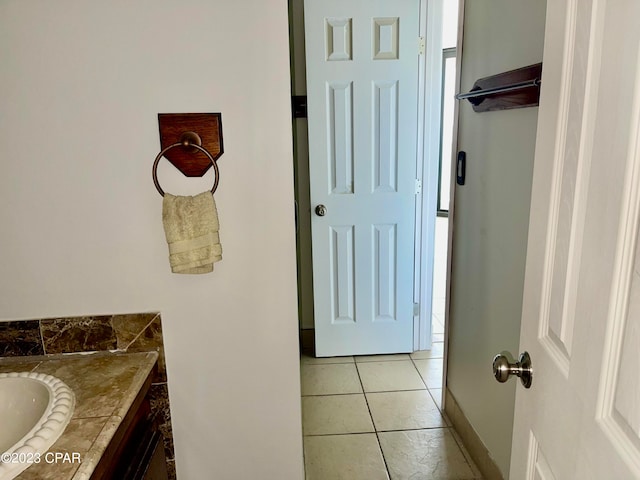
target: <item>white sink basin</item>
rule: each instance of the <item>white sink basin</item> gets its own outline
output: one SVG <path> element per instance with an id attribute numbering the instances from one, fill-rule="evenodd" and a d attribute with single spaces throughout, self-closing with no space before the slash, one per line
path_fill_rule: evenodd
<path id="1" fill-rule="evenodd" d="M 60 436 L 70 421 L 75 405 L 75 397 L 71 389 L 60 380 L 52 376 L 40 373 L 21 372 L 0 374 L 0 480 L 11 480 L 45 454 Z"/>

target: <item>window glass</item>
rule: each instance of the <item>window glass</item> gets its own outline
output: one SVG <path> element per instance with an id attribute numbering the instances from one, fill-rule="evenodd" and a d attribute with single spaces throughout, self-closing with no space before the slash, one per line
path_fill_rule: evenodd
<path id="1" fill-rule="evenodd" d="M 442 41 L 442 48 L 444 49 L 456 47 L 457 39 L 458 15 L 458 0 L 443 0 L 443 18 Z"/>

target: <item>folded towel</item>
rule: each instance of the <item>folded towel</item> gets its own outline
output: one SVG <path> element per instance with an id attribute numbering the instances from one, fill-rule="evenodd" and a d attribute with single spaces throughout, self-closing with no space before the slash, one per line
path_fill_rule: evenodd
<path id="1" fill-rule="evenodd" d="M 165 193 L 163 200 L 163 210 L 162 215 L 165 234 L 169 249 L 169 261 L 173 273 L 196 274 L 213 272 L 213 263 L 222 260 L 222 249 L 219 238 L 219 224 L 218 215 L 213 195 L 208 191 L 194 196 L 175 196 Z"/>

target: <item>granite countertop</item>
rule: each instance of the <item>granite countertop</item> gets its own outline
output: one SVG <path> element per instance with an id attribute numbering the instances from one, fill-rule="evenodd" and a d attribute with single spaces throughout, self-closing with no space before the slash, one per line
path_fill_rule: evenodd
<path id="1" fill-rule="evenodd" d="M 73 454 L 80 454 L 81 463 L 41 463 L 30 466 L 16 478 L 20 480 L 89 480 L 102 455 L 153 369 L 159 355 L 155 352 L 127 353 L 98 352 L 89 354 L 68 354 L 52 356 L 40 356 L 0 358 L 0 373 L 30 371 L 52 375 L 60 379 L 72 389 L 76 397 L 76 405 L 71 421 L 61 436 L 48 451 Z"/>

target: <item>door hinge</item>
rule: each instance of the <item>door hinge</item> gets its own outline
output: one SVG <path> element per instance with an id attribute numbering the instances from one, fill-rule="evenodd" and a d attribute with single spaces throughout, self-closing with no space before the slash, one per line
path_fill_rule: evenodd
<path id="1" fill-rule="evenodd" d="M 415 193 L 416 195 L 421 193 L 422 189 L 422 183 L 421 179 L 415 179 Z"/>
<path id="2" fill-rule="evenodd" d="M 419 55 L 423 55 L 425 54 L 426 46 L 425 38 L 421 36 L 418 39 Z"/>
<path id="3" fill-rule="evenodd" d="M 420 313 L 420 304 L 418 303 L 414 303 L 413 308 L 413 314 L 414 316 L 418 316 Z"/>

